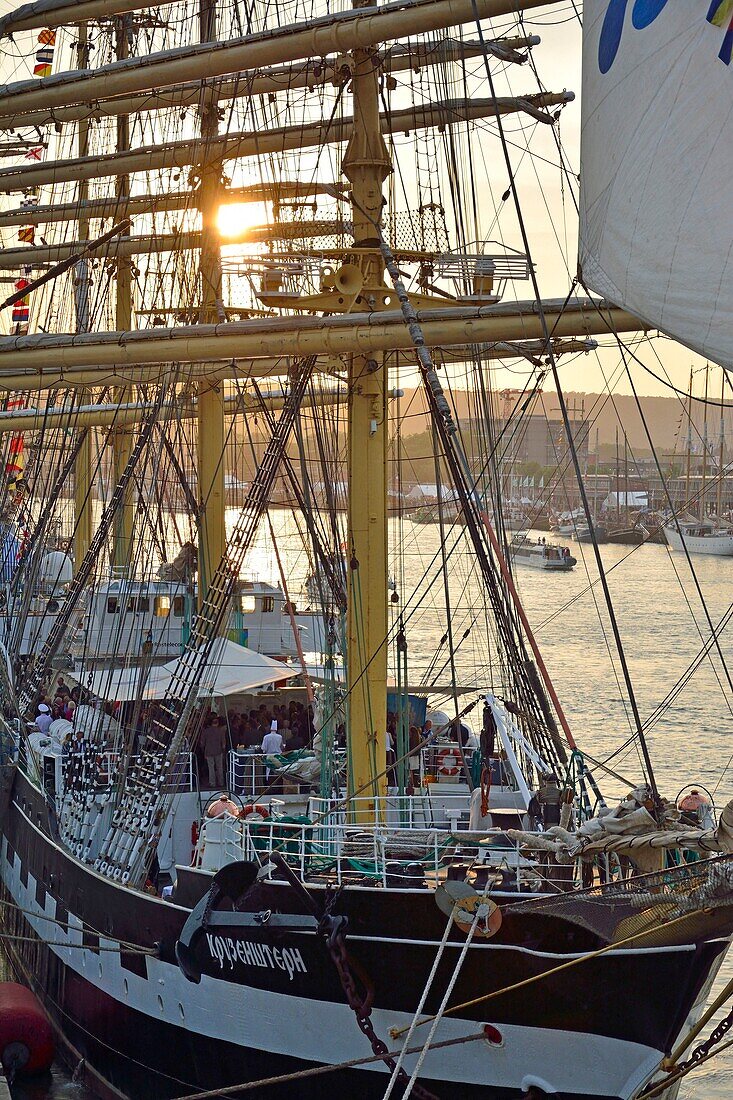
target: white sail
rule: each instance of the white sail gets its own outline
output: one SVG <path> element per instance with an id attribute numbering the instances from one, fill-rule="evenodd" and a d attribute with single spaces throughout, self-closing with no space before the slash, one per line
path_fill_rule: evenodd
<path id="1" fill-rule="evenodd" d="M 728 367 L 733 367 L 733 206 L 730 199 L 733 174 L 733 0 L 586 0 L 584 11 L 581 164 L 580 270 L 586 285 L 699 353 Z"/>

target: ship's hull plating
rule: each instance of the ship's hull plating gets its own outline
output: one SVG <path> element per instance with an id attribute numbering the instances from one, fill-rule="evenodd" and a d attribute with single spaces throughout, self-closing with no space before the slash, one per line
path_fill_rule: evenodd
<path id="1" fill-rule="evenodd" d="M 359 1032 L 322 939 L 312 932 L 253 926 L 199 936 L 200 984 L 189 983 L 174 961 L 174 947 L 190 910 L 114 885 L 73 860 L 46 835 L 42 800 L 22 776 L 3 826 L 0 872 L 4 900 L 24 910 L 6 907 L 11 962 L 44 998 L 53 1020 L 74 1048 L 121 1093 L 136 1098 L 171 1097 L 370 1056 L 369 1044 Z M 532 1083 L 550 1093 L 579 1097 L 630 1097 L 670 1047 L 696 1003 L 702 1000 L 728 944 L 724 938 L 697 946 L 614 952 L 447 1018 L 439 1025 L 435 1042 L 475 1035 L 488 1023 L 498 1032 L 499 1042 L 475 1038 L 428 1054 L 420 1080 L 443 1100 L 470 1094 L 484 1100 L 519 1097 Z M 338 905 L 350 918 L 349 948 L 375 983 L 375 1031 L 389 1042 L 389 1027 L 408 1025 L 436 955 L 445 920 L 429 891 L 347 889 Z M 458 1004 L 552 968 L 567 959 L 571 944 L 530 942 L 530 927 L 505 922 L 504 941 L 472 945 L 450 1001 Z M 386 1084 L 385 1068 L 380 1063 L 363 1069 L 343 1070 L 249 1093 L 260 1097 L 322 1097 L 325 1090 L 353 1098 L 382 1097 Z M 257 904 L 280 912 L 302 912 L 292 888 L 284 884 L 259 884 Z M 426 1011 L 434 1011 L 458 960 L 462 940 L 457 938 L 446 950 Z M 121 942 L 160 946 L 160 958 L 124 951 Z M 590 944 L 577 941 L 575 955 L 583 954 Z"/>

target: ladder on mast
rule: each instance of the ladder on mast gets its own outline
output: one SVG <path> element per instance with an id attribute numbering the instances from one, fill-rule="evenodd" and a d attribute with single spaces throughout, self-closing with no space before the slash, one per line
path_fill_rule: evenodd
<path id="1" fill-rule="evenodd" d="M 190 635 L 162 701 L 154 705 L 152 715 L 142 739 L 140 754 L 127 771 L 121 797 L 99 855 L 94 862 L 95 868 L 107 876 L 126 884 L 137 885 L 143 881 L 167 813 L 168 802 L 176 793 L 170 777 L 188 734 L 192 741 L 198 729 L 197 703 L 199 686 L 230 610 L 230 601 L 259 523 L 267 508 L 276 477 L 315 363 L 315 356 L 301 362 L 291 376 L 291 386 L 282 411 L 228 543 L 227 551 L 215 571 L 200 609 L 193 622 Z"/>

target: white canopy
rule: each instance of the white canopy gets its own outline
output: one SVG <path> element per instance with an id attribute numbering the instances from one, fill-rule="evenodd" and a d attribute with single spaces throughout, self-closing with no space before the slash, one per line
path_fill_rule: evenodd
<path id="1" fill-rule="evenodd" d="M 223 696 L 249 692 L 258 687 L 297 676 L 299 670 L 226 639 L 221 639 L 215 646 L 201 680 L 199 694 Z M 139 687 L 144 671 L 142 666 L 136 665 L 119 669 L 94 671 L 90 683 L 85 673 L 80 673 L 80 679 L 91 692 L 109 701 L 128 701 L 137 698 Z M 162 698 L 172 678 L 178 662 L 174 659 L 161 666 L 154 666 L 145 678 L 142 698 L 148 700 Z"/>
<path id="2" fill-rule="evenodd" d="M 420 483 L 422 484 L 416 484 L 406 496 L 405 499 L 412 503 L 428 500 L 433 501 L 437 501 L 439 497 L 445 501 L 457 499 L 455 491 L 451 486 L 440 486 L 440 493 L 436 484 Z"/>
<path id="3" fill-rule="evenodd" d="M 638 491 L 629 491 L 609 492 L 602 504 L 603 511 L 614 509 L 618 504 L 621 507 L 636 508 L 646 508 L 648 505 L 648 495 L 647 491 L 636 490 Z"/>

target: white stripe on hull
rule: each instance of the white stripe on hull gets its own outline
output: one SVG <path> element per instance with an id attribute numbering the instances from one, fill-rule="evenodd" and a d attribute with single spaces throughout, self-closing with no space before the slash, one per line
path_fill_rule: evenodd
<path id="1" fill-rule="evenodd" d="M 20 881 L 20 860 L 16 852 L 12 869 L 8 867 L 3 843 L 2 876 L 15 901 L 28 911 L 27 920 L 44 939 L 69 942 L 70 947 L 54 945 L 48 948 L 70 969 L 124 1006 L 192 1033 L 222 1040 L 236 1045 L 323 1064 L 333 1064 L 371 1054 L 368 1043 L 358 1031 L 353 1015 L 346 1005 L 284 995 L 203 976 L 200 985 L 190 984 L 177 967 L 148 956 L 146 979 L 122 968 L 116 941 L 99 936 L 100 946 L 116 949 L 98 954 L 82 947 L 82 921 L 73 913 L 68 914 L 68 932 L 42 918 L 55 916 L 55 902 L 48 896 L 45 910 L 36 901 L 36 883 L 29 873 L 27 888 Z M 659 1052 L 647 1046 L 609 1037 L 500 1023 L 496 1026 L 503 1038 L 500 1047 L 479 1039 L 428 1054 L 421 1076 L 426 1079 L 524 1091 L 532 1083 L 550 1092 L 629 1098 L 654 1070 L 660 1059 Z M 474 1034 L 481 1028 L 475 1021 L 445 1018 L 436 1032 L 435 1042 Z M 413 1018 L 409 1013 L 374 1009 L 373 1020 L 378 1035 L 387 1038 L 391 1027 L 407 1027 Z M 371 1072 L 388 1072 L 379 1062 L 364 1069 Z M 417 1056 L 409 1056 L 404 1063 L 409 1073 Z M 427 1029 L 419 1029 L 414 1040 L 416 1046 Z M 484 1022 L 493 1023 L 489 1014 Z"/>

